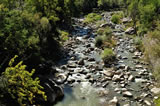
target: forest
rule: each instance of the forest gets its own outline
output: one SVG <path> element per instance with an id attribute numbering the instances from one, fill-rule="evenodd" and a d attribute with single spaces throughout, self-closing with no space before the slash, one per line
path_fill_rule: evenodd
<path id="1" fill-rule="evenodd" d="M 111 101 L 107 100 L 106 101 L 111 104 L 107 105 L 103 104 L 95 106 L 139 106 L 138 103 L 144 106 L 160 106 L 160 65 L 160 0 L 0 0 L 0 106 L 51 106 L 55 105 L 57 101 L 61 101 L 65 95 L 63 90 L 65 85 L 69 85 L 73 86 L 75 82 L 80 83 L 84 80 L 74 80 L 69 76 L 73 77 L 77 68 L 85 68 L 81 71 L 75 73 L 83 74 L 81 77 L 85 76 L 87 81 L 97 86 L 100 81 L 100 87 L 110 89 L 112 84 L 117 84 L 117 86 L 121 85 L 126 82 L 127 83 L 122 89 L 122 96 L 129 98 L 129 105 L 120 104 L 115 96 Z M 143 97 L 135 97 L 136 93 L 123 90 L 123 88 L 129 89 L 126 86 L 130 87 L 130 84 L 136 84 L 141 78 L 145 80 L 141 82 L 148 87 L 141 87 L 137 89 L 139 91 L 150 92 Z M 89 55 L 85 61 L 85 54 L 98 50 L 100 61 L 97 62 L 95 58 L 90 58 Z M 135 63 L 134 66 L 127 64 L 129 60 L 126 60 L 129 53 L 123 55 L 122 52 L 129 50 L 135 56 L 131 56 L 131 61 Z M 141 70 L 151 70 L 151 72 L 145 72 L 140 74 L 140 76 L 132 74 L 132 67 L 136 68 L 137 73 L 136 74 L 141 72 Z M 112 81 L 101 80 L 101 76 L 94 79 L 94 74 L 109 77 Z M 114 74 L 120 70 L 130 73 L 121 75 Z M 76 57 L 76 53 L 80 51 L 84 55 L 81 57 Z M 62 59 L 68 62 L 66 65 L 59 65 Z M 88 73 L 83 70 L 94 70 L 99 72 L 94 72 Z M 101 60 L 104 65 L 101 69 L 97 65 L 101 65 Z M 78 49 L 82 50 L 84 45 L 85 47 L 84 53 Z M 83 37 L 84 41 L 80 37 L 84 35 L 88 35 Z M 123 61 L 124 64 L 116 65 Z M 121 33 L 122 37 L 117 36 Z M 96 66 L 91 64 L 95 62 Z M 77 103 L 73 106 L 79 106 Z M 61 105 L 64 106 L 70 106 L 72 105 Z M 105 83 L 105 87 L 101 86 Z M 94 35 L 93 40 L 91 35 Z M 130 40 L 133 41 L 133 46 Z M 132 46 L 135 47 L 132 51 Z M 113 70 L 116 71 L 113 75 Z M 93 106 L 95 105 L 86 105 L 87 106 Z M 91 47 L 93 43 L 95 46 Z M 70 65 L 70 59 L 72 63 Z M 109 70 L 107 72 L 103 70 Z M 125 76 L 129 76 L 126 79 Z"/>

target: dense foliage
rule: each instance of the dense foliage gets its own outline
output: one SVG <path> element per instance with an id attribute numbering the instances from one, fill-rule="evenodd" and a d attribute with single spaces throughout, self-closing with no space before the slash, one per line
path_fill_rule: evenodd
<path id="1" fill-rule="evenodd" d="M 15 56 L 15 57 L 11 59 L 9 63 L 9 67 L 7 67 L 5 71 L 2 75 L 3 77 L 6 81 L 3 89 L 6 94 L 9 93 L 10 96 L 14 99 L 22 106 L 26 105 L 27 104 L 35 104 L 35 102 L 38 98 L 43 98 L 45 100 L 48 98 L 45 96 L 45 92 L 42 91 L 43 87 L 39 85 L 40 82 L 38 78 L 33 79 L 32 77 L 35 71 L 34 68 L 31 72 L 31 73 L 26 70 L 26 65 L 21 64 L 23 63 L 22 61 L 18 63 L 18 64 L 14 66 L 15 58 L 18 56 Z"/>

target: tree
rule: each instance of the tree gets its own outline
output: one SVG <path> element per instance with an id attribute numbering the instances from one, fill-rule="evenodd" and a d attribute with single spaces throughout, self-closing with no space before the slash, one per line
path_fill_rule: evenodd
<path id="1" fill-rule="evenodd" d="M 142 4 L 139 8 L 140 14 L 140 20 L 141 26 L 143 30 L 144 33 L 146 33 L 148 29 L 150 29 L 152 24 L 153 18 L 154 20 L 155 10 L 155 6 L 152 4 L 148 4 L 144 6 Z"/>
<path id="2" fill-rule="evenodd" d="M 139 4 L 139 0 L 133 0 L 129 6 L 129 14 L 131 17 L 133 21 L 133 26 L 135 30 L 135 31 L 137 35 L 137 30 L 136 25 L 139 15 L 139 10 L 138 6 Z"/>

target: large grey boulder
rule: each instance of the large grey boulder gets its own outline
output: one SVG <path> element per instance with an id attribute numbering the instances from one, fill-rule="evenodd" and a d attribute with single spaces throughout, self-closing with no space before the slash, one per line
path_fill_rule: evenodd
<path id="1" fill-rule="evenodd" d="M 52 105 L 59 101 L 59 100 L 63 99 L 64 95 L 63 89 L 55 83 L 55 81 L 47 75 L 43 76 L 41 75 L 37 76 L 39 77 L 41 86 L 44 88 L 45 93 L 47 97 L 47 101 L 40 101 L 43 102 L 48 105 Z"/>

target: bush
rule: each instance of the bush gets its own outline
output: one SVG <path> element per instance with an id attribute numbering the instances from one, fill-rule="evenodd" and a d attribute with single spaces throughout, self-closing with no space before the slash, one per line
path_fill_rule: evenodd
<path id="1" fill-rule="evenodd" d="M 68 40 L 69 39 L 68 35 L 69 37 L 69 33 L 64 31 L 59 30 L 60 36 L 61 41 L 63 42 Z"/>
<path id="2" fill-rule="evenodd" d="M 111 38 L 112 32 L 112 31 L 110 27 L 106 27 L 104 30 L 104 35 L 106 36 L 110 36 Z"/>
<path id="3" fill-rule="evenodd" d="M 97 31 L 98 36 L 99 35 L 103 35 L 104 32 L 104 28 L 99 28 Z"/>
<path id="4" fill-rule="evenodd" d="M 160 96 L 158 99 L 154 100 L 155 106 L 160 106 Z"/>
<path id="5" fill-rule="evenodd" d="M 134 44 L 135 44 L 137 49 L 141 51 L 143 50 L 143 43 L 141 38 L 139 37 L 135 37 L 134 40 Z"/>
<path id="6" fill-rule="evenodd" d="M 116 24 L 119 24 L 120 22 L 120 16 L 115 14 L 114 14 L 111 19 L 112 22 Z"/>
<path id="7" fill-rule="evenodd" d="M 102 16 L 95 13 L 91 13 L 86 16 L 85 17 L 84 23 L 89 24 L 89 23 L 93 23 L 97 21 L 102 19 Z"/>
<path id="8" fill-rule="evenodd" d="M 98 36 L 94 39 L 96 40 L 95 44 L 97 47 L 101 47 L 103 43 L 103 39 L 102 36 Z"/>
<path id="9" fill-rule="evenodd" d="M 96 37 L 96 41 L 95 45 L 98 47 L 105 47 L 109 48 L 115 46 L 115 39 L 113 39 L 112 34 L 112 30 L 108 27 L 104 27 L 106 28 L 100 28 L 97 30 L 97 34 L 101 36 Z"/>
<path id="10" fill-rule="evenodd" d="M 33 69 L 30 74 L 26 69 L 26 65 L 22 65 L 23 62 L 22 61 L 17 64 L 18 65 L 13 66 L 15 59 L 18 56 L 15 56 L 15 57 L 11 59 L 9 63 L 9 68 L 8 66 L 3 74 L 2 74 L 7 81 L 6 84 L 5 91 L 10 94 L 13 99 L 17 100 L 18 103 L 23 106 L 29 103 L 30 104 L 34 104 L 38 96 L 46 100 L 45 92 L 42 91 L 43 87 L 39 85 L 40 82 L 38 78 L 32 79 L 32 77 L 35 71 L 34 69 Z"/>
<path id="11" fill-rule="evenodd" d="M 114 54 L 112 49 L 106 48 L 105 50 L 104 48 L 103 54 L 102 52 L 101 57 L 105 63 L 107 63 L 113 61 L 114 57 L 115 59 L 115 54 Z"/>

